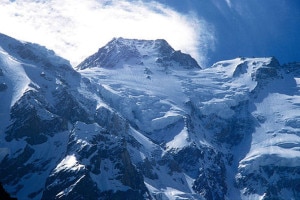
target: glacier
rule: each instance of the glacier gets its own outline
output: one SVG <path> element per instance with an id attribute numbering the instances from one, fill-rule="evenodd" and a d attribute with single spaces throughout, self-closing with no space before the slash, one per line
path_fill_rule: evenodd
<path id="1" fill-rule="evenodd" d="M 11 196 L 21 199 L 198 199 L 300 199 L 300 134 L 300 63 L 295 62 L 281 65 L 275 57 L 246 58 L 242 57 L 217 62 L 210 67 L 202 68 L 190 55 L 174 50 L 164 39 L 152 40 L 142 40 L 115 38 L 73 69 L 68 61 L 58 56 L 54 52 L 36 44 L 19 41 L 4 35 L 0 34 L 0 83 L 5 86 L 0 91 L 1 104 L 0 109 L 0 181 Z"/>

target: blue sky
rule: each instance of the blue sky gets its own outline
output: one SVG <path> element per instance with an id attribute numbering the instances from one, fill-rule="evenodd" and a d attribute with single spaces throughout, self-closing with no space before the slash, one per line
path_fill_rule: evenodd
<path id="1" fill-rule="evenodd" d="M 300 0 L 251 0 L 247 1 L 243 0 L 187 0 L 183 2 L 178 0 L 171 1 L 165 0 L 156 0 L 161 3 L 167 4 L 176 10 L 183 12 L 195 12 L 200 19 L 204 19 L 214 27 L 216 41 L 214 50 L 209 53 L 209 63 L 238 56 L 275 56 L 283 63 L 295 61 L 300 61 Z"/>
<path id="2" fill-rule="evenodd" d="M 60 55 L 70 60 L 74 66 L 101 47 L 114 37 L 119 37 L 143 39 L 153 39 L 164 38 L 176 49 L 191 54 L 204 68 L 220 60 L 229 59 L 241 56 L 258 57 L 276 56 L 281 63 L 296 61 L 300 61 L 300 39 L 299 35 L 300 29 L 300 1 L 296 0 L 186 0 L 159 0 L 155 1 L 147 0 L 142 1 L 130 0 L 120 0 L 116 1 L 106 0 L 67 0 L 63 1 L 57 0 L 17 0 L 13 1 L 5 0 L 0 0 L 0 32 L 22 40 L 38 43 L 56 51 Z"/>

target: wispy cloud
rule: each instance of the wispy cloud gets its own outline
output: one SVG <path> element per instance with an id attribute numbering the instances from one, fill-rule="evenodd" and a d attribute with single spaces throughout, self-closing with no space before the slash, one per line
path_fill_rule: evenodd
<path id="1" fill-rule="evenodd" d="M 175 11 L 161 4 L 153 2 L 146 3 L 141 1 L 107 1 L 87 0 L 83 1 L 77 0 L 41 0 L 37 1 L 31 0 L 17 0 L 13 1 L 5 0 L 0 0 L 0 32 L 7 34 L 16 38 L 41 44 L 56 51 L 60 55 L 70 60 L 73 65 L 76 65 L 86 57 L 97 51 L 98 48 L 104 45 L 114 37 L 119 37 L 143 39 L 154 39 L 163 38 L 167 40 L 174 48 L 190 54 L 197 59 L 200 64 L 204 64 L 206 59 L 207 52 L 214 47 L 214 40 L 212 28 L 203 20 L 199 19 L 194 13 L 183 14 Z"/>

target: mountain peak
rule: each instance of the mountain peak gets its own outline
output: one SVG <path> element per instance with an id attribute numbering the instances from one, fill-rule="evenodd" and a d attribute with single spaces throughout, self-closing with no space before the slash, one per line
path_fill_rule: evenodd
<path id="1" fill-rule="evenodd" d="M 55 66 L 59 66 L 63 64 L 63 66 L 69 68 L 71 71 L 71 66 L 69 61 L 55 54 L 54 50 L 50 50 L 45 47 L 38 44 L 27 42 L 25 42 L 19 41 L 6 35 L 0 33 L 0 47 L 10 55 L 17 59 L 17 60 L 28 63 L 39 63 L 42 65 L 49 67 L 56 68 Z"/>
<path id="2" fill-rule="evenodd" d="M 300 199 L 299 183 L 300 143 L 299 131 L 300 127 L 300 64 L 295 62 L 281 67 L 275 58 L 238 58 L 219 62 L 211 67 L 199 70 L 188 63 L 194 61 L 189 55 L 176 51 L 164 40 L 136 40 L 115 38 L 84 62 L 87 69 L 76 72 L 71 66 L 61 67 L 65 64 L 63 59 L 52 57 L 50 51 L 39 46 L 14 40 L 0 35 L 0 172 L 0 180 L 5 190 L 19 199 L 98 199 L 220 199 Z M 53 62 L 53 67 L 45 65 Z"/>
<path id="3" fill-rule="evenodd" d="M 103 47 L 98 50 L 98 52 L 89 57 L 76 67 L 77 69 L 84 70 L 82 69 L 98 67 L 103 68 L 114 68 L 118 66 L 123 66 L 124 64 L 133 65 L 138 65 L 149 62 L 155 63 L 159 65 L 165 66 L 178 65 L 186 69 L 196 68 L 200 69 L 200 67 L 196 61 L 190 55 L 182 53 L 181 51 L 176 51 L 169 45 L 167 41 L 163 39 L 150 40 L 127 39 L 120 37 L 118 38 L 114 38 Z"/>
<path id="4" fill-rule="evenodd" d="M 131 39 L 120 37 L 116 38 L 114 38 L 106 45 L 122 45 L 131 46 L 135 46 L 139 48 L 150 48 L 160 50 L 160 53 L 170 53 L 174 51 L 174 50 L 165 39 L 147 40 L 135 39 Z M 165 51 L 161 51 L 164 49 L 165 49 Z"/>

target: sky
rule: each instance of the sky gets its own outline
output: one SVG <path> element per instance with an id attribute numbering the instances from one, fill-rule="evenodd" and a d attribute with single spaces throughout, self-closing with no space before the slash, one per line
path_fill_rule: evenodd
<path id="1" fill-rule="evenodd" d="M 185 0 L 184 2 L 177 0 L 157 0 L 158 2 L 165 3 L 181 12 L 191 11 L 197 13 L 197 17 L 205 20 L 207 24 L 211 25 L 214 31 L 214 49 L 209 49 L 206 59 L 209 64 L 213 63 L 220 60 L 229 59 L 241 56 L 248 57 L 266 57 L 275 56 L 282 64 L 287 62 L 300 61 L 300 39 L 299 35 L 300 31 L 300 0 Z"/>
<path id="2" fill-rule="evenodd" d="M 105 44 L 115 37 L 119 37 L 139 39 L 166 39 L 173 48 L 191 54 L 202 67 L 206 67 L 220 60 L 231 59 L 239 56 L 254 57 L 276 56 L 281 63 L 296 61 L 300 61 L 299 49 L 300 45 L 299 29 L 300 19 L 300 2 L 296 0 L 253 0 L 249 1 L 237 0 L 122 0 L 0 0 L 0 32 L 16 38 L 22 40 L 40 44 L 55 51 L 59 55 L 69 60 L 74 67 Z"/>
<path id="3" fill-rule="evenodd" d="M 115 37 L 119 37 L 139 39 L 166 39 L 174 49 L 189 53 L 201 63 L 205 62 L 205 56 L 207 49 L 213 47 L 213 32 L 208 30 L 209 28 L 205 21 L 198 18 L 196 14 L 192 12 L 181 13 L 169 7 L 158 2 L 126 1 L 121 0 L 117 1 L 77 0 L 41 0 L 37 1 L 31 0 L 17 0 L 13 1 L 5 0 L 0 0 L 0 32 L 21 40 L 37 43 L 52 49 L 58 54 L 70 60 L 73 66 L 75 66 L 88 56 L 94 53 L 108 42 Z M 210 46 L 205 48 L 202 46 Z"/>

